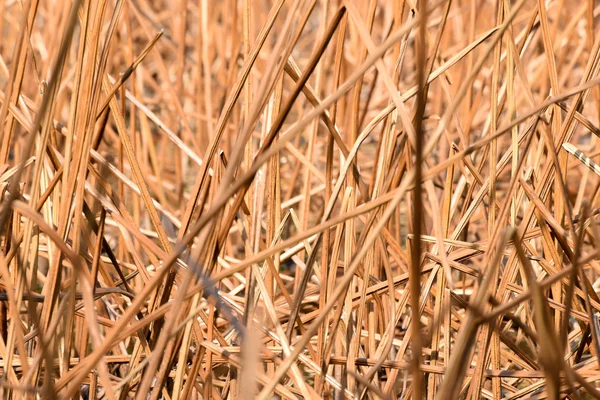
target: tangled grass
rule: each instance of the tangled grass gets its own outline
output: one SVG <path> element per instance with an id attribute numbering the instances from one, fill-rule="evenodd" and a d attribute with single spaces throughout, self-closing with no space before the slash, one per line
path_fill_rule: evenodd
<path id="1" fill-rule="evenodd" d="M 0 397 L 58 399 L 392 398 L 437 399 L 600 398 L 600 297 L 600 229 L 600 167 L 594 161 L 600 154 L 600 37 L 596 24 L 600 10 L 595 1 L 528 0 L 237 0 L 214 2 L 207 0 L 3 0 L 0 6 Z"/>

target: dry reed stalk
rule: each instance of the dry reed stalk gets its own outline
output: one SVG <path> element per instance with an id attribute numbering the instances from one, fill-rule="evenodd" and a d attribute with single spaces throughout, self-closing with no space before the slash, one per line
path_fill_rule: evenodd
<path id="1" fill-rule="evenodd" d="M 600 160 L 600 38 L 595 25 L 600 9 L 593 1 L 355 0 L 191 1 L 139 0 L 63 1 L 0 2 L 0 397 L 64 399 L 325 398 L 416 398 L 439 399 L 600 398 L 600 251 Z"/>

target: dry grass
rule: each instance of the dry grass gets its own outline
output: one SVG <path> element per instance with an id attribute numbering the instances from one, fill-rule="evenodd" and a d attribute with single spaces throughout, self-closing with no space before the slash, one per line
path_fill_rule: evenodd
<path id="1" fill-rule="evenodd" d="M 209 1 L 125 0 L 0 0 L 0 394 L 2 398 L 86 399 L 363 398 L 441 399 L 600 398 L 600 242 L 600 166 L 594 162 L 600 154 L 600 35 L 595 25 L 600 9 L 594 1 L 256 0 Z"/>

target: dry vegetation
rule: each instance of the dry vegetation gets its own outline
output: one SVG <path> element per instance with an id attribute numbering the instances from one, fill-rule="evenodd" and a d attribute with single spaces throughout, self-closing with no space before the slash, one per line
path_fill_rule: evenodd
<path id="1" fill-rule="evenodd" d="M 600 227 L 600 167 L 593 162 L 600 154 L 600 33 L 596 23 L 600 9 L 593 0 L 378 0 L 0 0 L 0 397 L 61 399 L 340 398 L 434 399 L 600 398 Z"/>

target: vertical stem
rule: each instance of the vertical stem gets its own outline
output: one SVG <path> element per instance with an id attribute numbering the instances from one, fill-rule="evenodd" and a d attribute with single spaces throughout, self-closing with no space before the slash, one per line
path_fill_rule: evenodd
<path id="1" fill-rule="evenodd" d="M 426 0 L 418 0 L 420 21 L 416 52 L 417 56 L 417 75 L 418 87 L 415 119 L 414 124 L 416 138 L 415 147 L 415 185 L 413 193 L 413 206 L 414 210 L 413 221 L 414 240 L 412 241 L 411 262 L 409 273 L 412 338 L 412 361 L 411 365 L 412 377 L 413 399 L 422 399 L 422 378 L 420 369 L 422 345 L 421 341 L 419 308 L 420 292 L 420 269 L 421 247 L 422 219 L 423 208 L 422 199 L 422 187 L 423 137 L 423 128 L 422 123 L 426 102 L 425 74 L 426 64 L 426 54 L 427 4 Z"/>

